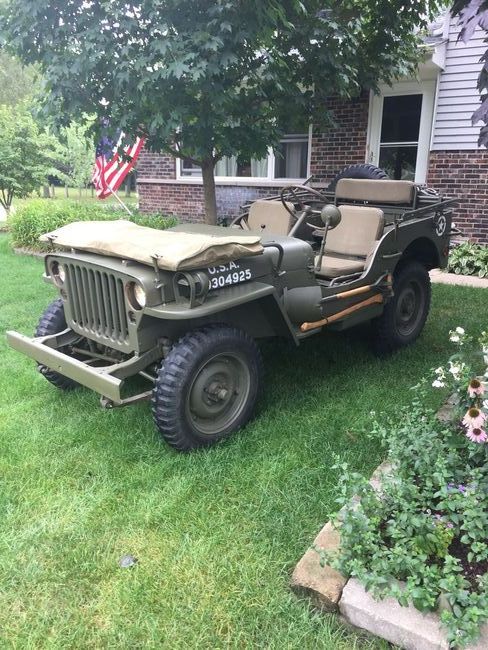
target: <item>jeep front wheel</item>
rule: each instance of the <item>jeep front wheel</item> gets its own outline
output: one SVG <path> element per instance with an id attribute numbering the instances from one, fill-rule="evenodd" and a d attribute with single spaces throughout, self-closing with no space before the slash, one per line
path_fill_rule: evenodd
<path id="1" fill-rule="evenodd" d="M 429 275 L 425 266 L 416 261 L 407 261 L 395 271 L 393 283 L 394 296 L 385 306 L 383 314 L 372 322 L 375 329 L 375 346 L 376 352 L 382 355 L 390 353 L 415 341 L 420 334 L 425 324 L 430 309 L 431 287 Z"/>
<path id="2" fill-rule="evenodd" d="M 216 325 L 189 332 L 175 344 L 161 365 L 153 392 L 152 401 L 153 416 L 157 428 L 168 443 L 179 451 L 187 451 L 217 442 L 243 427 L 252 417 L 261 385 L 262 365 L 260 353 L 253 339 L 241 330 L 225 325 Z"/>
<path id="3" fill-rule="evenodd" d="M 41 337 L 48 336 L 60 333 L 67 328 L 63 302 L 60 297 L 51 303 L 42 314 L 35 332 L 35 337 Z M 62 390 L 71 390 L 79 386 L 78 383 L 56 372 L 42 364 L 38 364 L 38 371 L 52 384 Z M 63 352 L 69 355 L 69 350 L 64 349 Z"/>

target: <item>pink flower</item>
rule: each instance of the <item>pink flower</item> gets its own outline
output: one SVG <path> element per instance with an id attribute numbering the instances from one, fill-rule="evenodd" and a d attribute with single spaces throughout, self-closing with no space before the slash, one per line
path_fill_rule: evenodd
<path id="1" fill-rule="evenodd" d="M 468 393 L 470 398 L 474 398 L 474 397 L 483 395 L 484 393 L 484 388 L 483 384 L 477 379 L 475 378 L 470 381 L 468 388 Z"/>
<path id="2" fill-rule="evenodd" d="M 486 419 L 486 415 L 477 408 L 473 407 L 468 410 L 463 419 L 462 422 L 467 428 L 476 429 L 481 429 L 484 424 Z"/>
<path id="3" fill-rule="evenodd" d="M 480 444 L 486 442 L 488 438 L 486 431 L 481 428 L 468 428 L 466 435 L 470 440 L 476 443 Z"/>

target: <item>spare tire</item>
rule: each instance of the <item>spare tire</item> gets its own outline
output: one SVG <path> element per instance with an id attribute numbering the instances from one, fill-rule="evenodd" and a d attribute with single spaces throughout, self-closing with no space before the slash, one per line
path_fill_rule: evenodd
<path id="1" fill-rule="evenodd" d="M 385 171 L 374 165 L 369 163 L 361 163 L 348 166 L 338 173 L 336 175 L 329 185 L 326 191 L 331 192 L 335 191 L 336 185 L 339 180 L 343 178 L 380 180 L 389 178 Z"/>

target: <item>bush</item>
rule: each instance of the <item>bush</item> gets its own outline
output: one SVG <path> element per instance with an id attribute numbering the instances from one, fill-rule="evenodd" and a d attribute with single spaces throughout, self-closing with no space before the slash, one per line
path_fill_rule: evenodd
<path id="1" fill-rule="evenodd" d="M 142 214 L 133 210 L 133 218 L 120 208 L 108 205 L 80 203 L 76 201 L 54 201 L 43 199 L 35 199 L 16 211 L 8 220 L 8 228 L 11 234 L 11 239 L 13 246 L 38 251 L 49 251 L 50 245 L 39 242 L 39 236 L 74 221 L 80 221 L 128 219 L 140 225 L 160 229 L 166 229 L 177 224 L 177 217 L 167 217 L 157 214 Z"/>
<path id="2" fill-rule="evenodd" d="M 469 243 L 463 243 L 452 250 L 449 257 L 448 270 L 457 274 L 470 275 L 476 275 L 481 278 L 488 277 L 488 246 Z"/>
<path id="3" fill-rule="evenodd" d="M 416 387 L 417 398 L 413 404 L 391 418 L 382 417 L 376 420 L 373 433 L 387 448 L 391 471 L 383 475 L 380 491 L 375 491 L 365 477 L 349 470 L 346 464 L 336 464 L 335 469 L 340 471 L 341 496 L 337 503 L 344 508 L 335 516 L 341 535 L 341 548 L 338 556 L 325 558 L 345 575 L 357 577 L 376 597 L 394 596 L 403 606 L 411 603 L 421 611 L 435 610 L 442 603 L 441 619 L 447 630 L 449 643 L 461 648 L 478 636 L 480 624 L 488 619 L 488 546 L 486 534 L 488 527 L 488 436 L 485 430 L 488 408 L 485 384 L 474 376 L 488 365 L 488 333 L 484 331 L 479 341 L 482 349 L 474 351 L 475 368 L 469 365 L 464 350 L 471 341 L 460 327 L 449 334 L 451 341 L 458 345 L 458 352 L 450 358 L 448 367 L 437 368 L 432 386 L 455 391 L 458 401 L 453 422 L 441 422 L 425 405 L 429 394 L 426 381 Z M 354 493 L 360 500 L 351 498 Z"/>

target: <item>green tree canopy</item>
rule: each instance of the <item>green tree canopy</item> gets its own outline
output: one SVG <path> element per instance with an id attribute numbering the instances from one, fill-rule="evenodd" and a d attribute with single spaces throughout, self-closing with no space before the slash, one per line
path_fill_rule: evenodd
<path id="1" fill-rule="evenodd" d="M 4 50 L 0 48 L 0 104 L 4 104 L 14 106 L 23 101 L 30 99 L 35 95 L 39 88 L 39 83 L 36 76 L 35 70 L 32 66 L 24 67 L 17 59 L 13 57 Z"/>
<path id="2" fill-rule="evenodd" d="M 85 119 L 83 125 L 73 121 L 69 126 L 61 127 L 55 149 L 55 162 L 54 160 L 55 174 L 68 185 L 72 185 L 79 188 L 86 187 L 91 180 L 94 162 L 95 150 L 93 139 L 89 134 L 90 123 L 94 120 L 89 120 Z"/>
<path id="3" fill-rule="evenodd" d="M 9 48 L 27 63 L 39 63 L 46 83 L 45 110 L 57 113 L 60 120 L 81 119 L 84 113 L 92 114 L 130 135 L 146 135 L 148 148 L 186 158 L 202 167 L 207 221 L 216 221 L 214 166 L 222 156 L 264 157 L 268 147 L 278 145 L 284 117 L 302 116 L 307 122 L 327 123 L 326 98 L 335 95 L 348 97 L 412 71 L 418 60 L 418 32 L 413 29 L 424 26 L 438 3 L 434 0 L 170 0 L 96 0 L 4 0 L 2 35 Z"/>
<path id="4" fill-rule="evenodd" d="M 14 108 L 6 105 L 0 105 L 0 203 L 8 213 L 14 197 L 20 198 L 26 196 L 45 182 L 52 164 L 49 154 L 49 143 L 45 136 L 40 135 L 38 128 L 30 114 L 22 105 Z"/>

